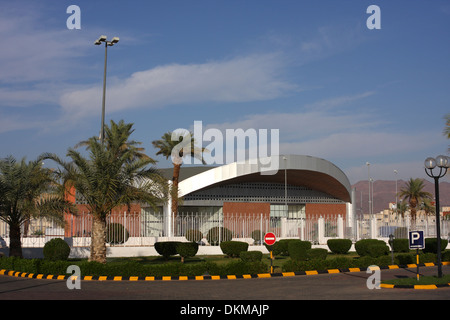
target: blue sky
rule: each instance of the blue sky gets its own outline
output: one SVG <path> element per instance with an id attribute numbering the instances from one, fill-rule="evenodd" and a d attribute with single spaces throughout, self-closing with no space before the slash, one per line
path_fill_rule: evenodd
<path id="1" fill-rule="evenodd" d="M 371 163 L 371 174 L 374 179 L 395 179 L 394 170 L 398 171 L 397 178 L 424 177 L 423 162 L 426 157 L 446 154 L 449 143 L 442 134 L 445 114 L 450 112 L 450 2 L 437 0 L 433 1 L 306 1 L 268 0 L 214 1 L 20 1 L 0 2 L 0 158 L 9 155 L 33 159 L 43 152 L 54 152 L 61 156 L 78 142 L 99 134 L 100 126 L 104 54 L 103 46 L 95 46 L 94 41 L 101 35 L 120 37 L 120 43 L 108 49 L 106 121 L 123 119 L 135 124 L 134 140 L 142 141 L 147 153 L 159 161 L 158 166 L 169 167 L 170 163 L 156 154 L 151 142 L 166 132 L 181 128 L 192 129 L 195 120 L 202 121 L 205 128 L 232 129 L 280 129 L 280 154 L 304 154 L 325 158 L 340 167 L 354 183 L 367 178 L 367 162 Z M 69 30 L 66 25 L 68 5 L 77 4 L 81 10 L 81 29 Z M 381 9 L 381 29 L 368 29 L 365 22 L 370 16 L 365 10 L 374 3 Z"/>

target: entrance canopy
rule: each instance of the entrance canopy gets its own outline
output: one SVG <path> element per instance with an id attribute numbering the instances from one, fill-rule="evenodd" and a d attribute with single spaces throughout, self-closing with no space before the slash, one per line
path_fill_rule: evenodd
<path id="1" fill-rule="evenodd" d="M 179 183 L 179 196 L 181 197 L 200 190 L 228 184 L 255 182 L 285 183 L 285 175 L 289 185 L 303 186 L 323 192 L 345 202 L 351 202 L 351 185 L 346 175 L 339 168 L 329 161 L 319 158 L 303 155 L 273 156 L 278 158 L 279 169 L 275 174 L 262 173 L 261 168 L 259 164 L 251 164 L 247 162 L 236 162 L 216 167 L 203 167 L 205 171 L 188 167 L 182 168 L 181 171 L 186 170 L 193 173 L 184 177 Z M 269 163 L 266 161 L 261 161 L 261 163 Z"/>

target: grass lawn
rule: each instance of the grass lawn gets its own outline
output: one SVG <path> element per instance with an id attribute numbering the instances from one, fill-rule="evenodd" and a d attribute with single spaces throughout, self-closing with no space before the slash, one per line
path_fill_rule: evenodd
<path id="1" fill-rule="evenodd" d="M 144 257 L 137 257 L 115 258 L 108 258 L 107 261 L 108 264 L 119 263 L 127 261 L 135 261 L 144 264 L 161 264 L 170 263 L 181 262 L 181 258 L 178 256 L 172 256 L 166 260 L 160 256 L 148 256 Z M 192 264 L 204 262 L 206 261 L 213 262 L 219 265 L 228 263 L 232 261 L 239 261 L 241 258 L 231 258 L 224 255 L 197 255 L 197 256 L 185 259 L 185 264 Z M 276 256 L 272 263 L 275 273 L 278 273 L 282 271 L 282 266 L 286 261 L 290 259 L 289 256 Z M 349 252 L 349 253 L 340 255 L 329 253 L 326 259 L 332 259 L 338 257 L 356 258 L 359 257 L 355 252 Z M 264 254 L 261 261 L 265 263 L 270 267 L 271 263 L 270 256 L 269 254 Z"/>
<path id="2" fill-rule="evenodd" d="M 438 276 L 420 276 L 419 278 L 419 282 L 415 277 L 401 278 L 383 281 L 381 282 L 385 284 L 402 285 L 427 285 L 436 284 L 434 285 L 441 284 L 449 284 L 450 282 L 450 275 L 443 275 L 442 279 L 437 277 Z"/>

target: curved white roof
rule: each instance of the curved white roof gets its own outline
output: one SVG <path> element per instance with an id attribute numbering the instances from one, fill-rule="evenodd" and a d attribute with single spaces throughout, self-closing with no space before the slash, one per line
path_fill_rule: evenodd
<path id="1" fill-rule="evenodd" d="M 342 170 L 329 161 L 319 158 L 303 155 L 281 155 L 263 159 L 258 164 L 252 164 L 248 162 L 236 162 L 213 168 L 189 177 L 179 182 L 179 196 L 181 197 L 196 191 L 206 188 L 227 184 L 243 182 L 269 182 L 284 183 L 286 169 L 288 184 L 305 186 L 315 190 L 319 190 L 346 202 L 351 202 L 351 186 L 349 180 Z M 277 163 L 278 160 L 279 169 L 273 172 L 267 172 L 265 168 L 259 164 L 260 163 Z"/>

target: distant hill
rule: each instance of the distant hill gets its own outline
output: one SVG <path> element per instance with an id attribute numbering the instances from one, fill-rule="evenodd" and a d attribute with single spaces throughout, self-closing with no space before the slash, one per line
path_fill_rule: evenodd
<path id="1" fill-rule="evenodd" d="M 381 180 L 373 181 L 373 197 L 374 205 L 373 203 L 374 213 L 376 213 L 389 208 L 389 202 L 395 202 L 396 181 Z M 360 181 L 353 185 L 352 188 L 356 188 L 356 208 L 361 209 L 361 195 L 362 197 L 362 208 L 364 213 L 368 213 L 369 200 L 368 196 L 369 190 L 368 185 L 368 181 Z M 440 206 L 450 206 L 450 182 L 440 182 L 439 186 L 440 200 Z M 424 180 L 425 187 L 424 191 L 430 192 L 434 196 L 434 183 Z M 397 181 L 399 192 L 404 185 L 405 187 L 406 181 L 402 180 Z"/>

